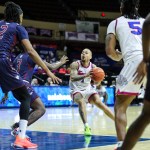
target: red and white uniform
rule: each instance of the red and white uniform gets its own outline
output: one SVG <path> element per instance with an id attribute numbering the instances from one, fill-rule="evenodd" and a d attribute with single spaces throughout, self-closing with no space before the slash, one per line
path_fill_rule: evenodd
<path id="1" fill-rule="evenodd" d="M 128 19 L 123 16 L 121 17 L 120 17 L 110 23 L 107 30 L 107 34 L 109 34 L 111 33 L 115 35 L 119 42 L 121 50 L 123 57 L 124 62 L 124 66 L 116 80 L 116 92 L 117 94 L 130 95 L 138 95 L 139 91 L 140 88 L 143 83 L 136 85 L 133 82 L 134 77 L 133 76 L 139 64 L 142 60 L 143 59 L 142 42 L 142 28 L 144 21 L 144 19 L 143 18 L 135 19 Z M 142 81 L 145 82 L 146 78 Z"/>
<path id="2" fill-rule="evenodd" d="M 82 95 L 86 102 L 88 102 L 89 98 L 94 94 L 97 94 L 96 90 L 92 88 L 94 87 L 91 86 L 91 79 L 90 77 L 86 77 L 86 78 L 76 81 L 71 81 L 70 79 L 69 84 L 71 91 L 71 95 L 72 99 L 74 99 L 74 95 L 77 93 L 80 93 Z M 93 68 L 93 64 L 90 62 L 88 67 L 84 67 L 81 62 L 82 61 L 77 61 L 78 65 L 78 75 L 84 75 L 90 72 Z"/>

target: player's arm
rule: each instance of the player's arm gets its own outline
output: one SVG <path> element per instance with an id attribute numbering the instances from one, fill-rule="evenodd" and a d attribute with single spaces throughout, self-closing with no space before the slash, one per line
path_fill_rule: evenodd
<path id="1" fill-rule="evenodd" d="M 51 70 L 55 70 L 59 68 L 61 66 L 65 64 L 65 63 L 69 61 L 67 56 L 63 56 L 60 60 L 61 61 L 51 64 L 45 61 L 44 62 L 49 69 Z"/>
<path id="2" fill-rule="evenodd" d="M 143 53 L 143 61 L 145 62 L 149 62 L 150 60 L 149 61 L 149 56 L 150 42 L 150 13 L 146 18 L 146 19 L 143 25 L 142 38 Z"/>
<path id="3" fill-rule="evenodd" d="M 149 53 L 150 45 L 150 13 L 146 18 L 146 19 L 143 25 L 142 35 L 142 39 L 143 55 L 143 62 L 142 60 L 138 67 L 135 73 L 134 83 L 137 84 L 138 84 L 142 81 L 146 74 L 147 70 L 147 63 L 149 63 L 150 61 Z"/>
<path id="4" fill-rule="evenodd" d="M 70 78 L 72 81 L 76 81 L 81 80 L 91 75 L 90 74 L 90 73 L 83 75 L 78 75 L 78 63 L 77 62 L 73 62 L 70 66 L 71 71 L 70 74 Z"/>
<path id="5" fill-rule="evenodd" d="M 34 49 L 31 44 L 29 40 L 28 34 L 24 27 L 19 25 L 16 27 L 17 38 L 18 36 L 19 42 L 20 40 L 22 44 L 29 55 L 35 63 L 44 69 L 47 74 L 47 75 L 51 77 L 53 82 L 56 83 L 54 82 L 58 83 L 61 82 L 61 79 L 60 79 L 53 74 L 48 68 L 42 60 L 38 54 Z"/>
<path id="6" fill-rule="evenodd" d="M 122 58 L 122 53 L 115 49 L 116 45 L 116 38 L 114 34 L 110 33 L 111 34 L 107 34 L 106 38 L 105 43 L 106 48 L 105 48 L 107 56 L 111 58 L 112 60 L 116 61 L 120 61 Z"/>
<path id="7" fill-rule="evenodd" d="M 28 39 L 24 39 L 21 41 L 27 52 L 32 59 L 36 64 L 42 68 L 44 69 L 47 74 L 47 75 L 51 77 L 54 83 L 58 83 L 61 82 L 61 79 L 60 79 L 53 74 L 48 68 L 42 60 L 38 54 L 33 48 L 29 40 Z"/>

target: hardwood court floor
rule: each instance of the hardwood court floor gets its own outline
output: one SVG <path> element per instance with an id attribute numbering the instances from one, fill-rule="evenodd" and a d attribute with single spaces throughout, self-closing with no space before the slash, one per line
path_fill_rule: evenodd
<path id="1" fill-rule="evenodd" d="M 93 135 L 92 137 L 84 137 L 83 132 L 84 128 L 78 113 L 78 107 L 68 107 L 64 108 L 62 107 L 56 108 L 47 108 L 46 114 L 38 121 L 29 127 L 27 134 L 32 137 L 33 142 L 38 143 L 39 147 L 38 150 L 66 150 L 73 149 L 104 150 L 113 150 L 115 146 L 116 140 L 116 135 L 115 131 L 114 122 L 105 115 L 104 115 L 102 111 L 95 108 L 94 109 L 88 108 L 88 122 L 91 127 Z M 10 125 L 16 120 L 18 120 L 18 109 L 1 109 L 0 112 L 1 115 L 0 120 L 0 150 L 7 150 L 11 149 L 9 144 L 14 141 L 14 138 L 10 136 Z M 150 126 L 145 131 L 140 142 L 139 141 L 134 150 L 150 150 Z M 140 114 L 142 107 L 140 106 L 136 106 L 132 107 L 129 107 L 128 112 L 128 118 L 129 124 Z M 111 107 L 111 108 L 113 112 L 113 107 Z"/>

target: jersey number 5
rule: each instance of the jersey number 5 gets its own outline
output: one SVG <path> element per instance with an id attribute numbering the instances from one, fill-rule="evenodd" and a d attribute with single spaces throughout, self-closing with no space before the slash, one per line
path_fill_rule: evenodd
<path id="1" fill-rule="evenodd" d="M 137 35 L 141 35 L 142 33 L 142 28 L 140 26 L 140 22 L 128 22 L 130 28 L 134 30 L 131 31 L 131 33 Z"/>

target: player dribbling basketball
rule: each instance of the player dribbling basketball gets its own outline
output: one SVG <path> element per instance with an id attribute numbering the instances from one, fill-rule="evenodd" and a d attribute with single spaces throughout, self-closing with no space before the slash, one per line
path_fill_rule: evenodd
<path id="1" fill-rule="evenodd" d="M 74 101 L 78 104 L 79 108 L 79 113 L 83 123 L 85 127 L 84 134 L 87 135 L 91 135 L 91 130 L 87 122 L 86 103 L 88 103 L 88 102 L 95 105 L 99 108 L 103 110 L 107 116 L 108 116 L 113 120 L 114 120 L 114 116 L 110 109 L 105 105 L 102 103 L 98 94 L 95 89 L 91 86 L 91 81 L 92 69 L 96 67 L 96 65 L 92 64 L 90 61 L 92 57 L 92 51 L 87 48 L 83 50 L 81 54 L 81 60 L 74 62 L 71 65 L 70 81 L 69 83 L 71 91 L 71 96 L 73 100 Z"/>

